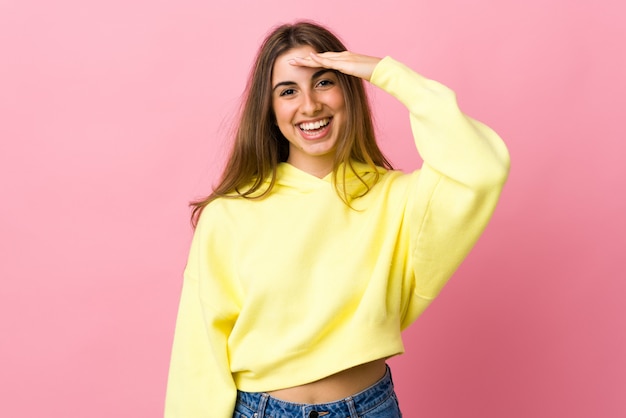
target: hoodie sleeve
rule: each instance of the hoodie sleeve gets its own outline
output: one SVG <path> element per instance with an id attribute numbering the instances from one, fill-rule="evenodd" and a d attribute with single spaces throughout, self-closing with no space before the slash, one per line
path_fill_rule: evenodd
<path id="1" fill-rule="evenodd" d="M 228 235 L 213 232 L 211 208 L 207 207 L 201 217 L 193 239 L 184 278 L 172 351 L 165 405 L 165 418 L 203 418 L 208 417 L 231 418 L 233 413 L 236 400 L 236 387 L 230 370 L 227 343 L 238 314 L 240 294 L 233 281 L 214 279 L 233 277 L 232 266 L 225 250 L 229 248 Z M 217 243 L 218 234 L 221 238 Z M 221 254 L 216 254 L 219 248 Z"/>
<path id="2" fill-rule="evenodd" d="M 377 65 L 371 78 L 371 83 L 390 93 L 408 108 L 415 144 L 424 162 L 420 171 L 413 174 L 410 194 L 405 213 L 410 253 L 408 259 L 411 264 L 413 295 L 403 324 L 404 328 L 420 314 L 437 295 L 477 241 L 492 215 L 508 175 L 510 161 L 506 146 L 497 134 L 487 126 L 463 114 L 457 104 L 454 92 L 438 82 L 427 79 L 387 56 Z"/>

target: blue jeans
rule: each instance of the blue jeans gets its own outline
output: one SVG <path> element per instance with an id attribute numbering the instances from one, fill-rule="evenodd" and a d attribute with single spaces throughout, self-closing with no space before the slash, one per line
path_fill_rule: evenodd
<path id="1" fill-rule="evenodd" d="M 341 400 L 322 404 L 301 404 L 284 401 L 271 397 L 266 393 L 246 392 L 238 391 L 236 404 L 233 418 L 364 418 L 402 418 L 394 388 L 390 371 L 388 367 L 384 377 L 372 386 L 358 393 Z"/>

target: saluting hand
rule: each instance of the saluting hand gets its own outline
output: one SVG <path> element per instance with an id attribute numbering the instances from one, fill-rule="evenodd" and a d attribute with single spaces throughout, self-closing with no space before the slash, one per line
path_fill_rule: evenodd
<path id="1" fill-rule="evenodd" d="M 327 68 L 336 70 L 346 74 L 358 77 L 363 79 L 369 81 L 375 67 L 381 59 L 379 58 L 353 53 L 349 51 L 333 52 L 315 53 L 311 52 L 309 56 L 305 57 L 296 57 L 289 61 L 291 65 L 311 67 L 314 68 Z"/>

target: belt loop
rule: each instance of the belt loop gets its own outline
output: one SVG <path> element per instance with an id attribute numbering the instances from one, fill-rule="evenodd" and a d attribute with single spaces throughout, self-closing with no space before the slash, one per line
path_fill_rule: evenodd
<path id="1" fill-rule="evenodd" d="M 257 413 L 253 415 L 256 418 L 264 418 L 265 414 L 265 411 L 269 397 L 270 396 L 266 393 L 262 393 L 260 401 L 259 401 Z"/>
<path id="2" fill-rule="evenodd" d="M 348 397 L 343 400 L 347 403 L 348 409 L 350 413 L 350 418 L 359 418 L 357 412 L 354 400 L 351 396 Z"/>

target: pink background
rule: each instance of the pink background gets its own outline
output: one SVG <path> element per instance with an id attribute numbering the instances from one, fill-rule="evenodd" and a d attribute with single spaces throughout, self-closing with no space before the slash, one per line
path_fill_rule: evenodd
<path id="1" fill-rule="evenodd" d="M 482 240 L 438 300 L 406 334 L 407 355 L 391 360 L 402 406 L 407 417 L 535 417 L 626 417 L 626 332 L 624 254 L 626 248 L 625 145 L 626 93 L 625 8 L 622 1 L 533 0 L 517 1 L 487 0 L 389 1 L 241 2 L 114 0 L 0 0 L 0 279 L 0 415 L 8 417 L 161 417 L 171 342 L 183 270 L 190 238 L 187 201 L 208 192 L 228 148 L 224 143 L 254 54 L 267 29 L 277 23 L 307 17 L 334 27 L 353 50 L 376 55 L 391 55 L 456 90 L 465 111 L 495 128 L 509 145 L 513 163 L 510 179 L 495 215 Z M 376 89 L 373 93 L 382 146 L 398 167 L 412 170 L 420 164 L 411 142 L 406 112 L 392 99 Z"/>

